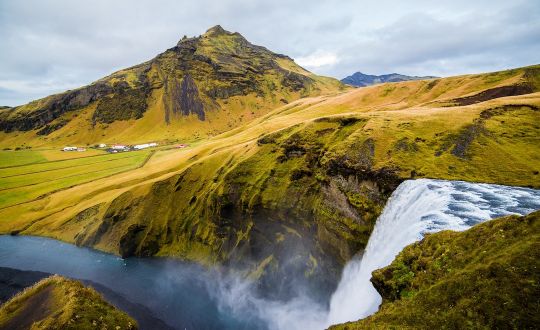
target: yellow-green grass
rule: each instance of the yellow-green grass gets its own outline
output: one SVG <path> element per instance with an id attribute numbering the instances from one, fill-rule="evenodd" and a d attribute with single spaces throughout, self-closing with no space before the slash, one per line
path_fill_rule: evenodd
<path id="1" fill-rule="evenodd" d="M 35 150 L 27 149 L 25 150 L 0 150 L 0 169 L 8 167 L 18 166 L 28 164 L 40 163 L 50 161 L 86 157 L 105 154 L 103 150 L 89 149 L 84 152 L 66 152 L 56 149 L 37 149 Z"/>
<path id="2" fill-rule="evenodd" d="M 27 288 L 12 298 L 0 307 L 0 329 L 7 329 L 93 329 L 138 329 L 137 322 L 127 314 L 119 310 L 104 300 L 104 298 L 92 288 L 84 286 L 79 282 L 55 275 L 42 280 L 31 287 Z"/>
<path id="3" fill-rule="evenodd" d="M 4 150 L 0 152 L 0 166 L 1 168 L 5 167 L 16 166 L 27 164 L 42 162 L 48 160 L 39 152 L 31 150 L 13 151 L 8 151 Z"/>
<path id="4" fill-rule="evenodd" d="M 73 159 L 18 166 L 0 169 L 0 208 L 27 202 L 50 193 L 56 191 L 109 176 L 136 168 L 146 161 L 152 151 L 146 150 L 126 153 L 101 155 L 93 157 L 84 157 Z"/>
<path id="5" fill-rule="evenodd" d="M 85 155 L 82 153 L 78 153 L 72 152 L 71 155 L 80 157 L 58 160 L 48 161 L 45 159 L 28 165 L 12 166 L 0 168 L 0 179 L 12 177 L 26 174 L 27 175 L 34 173 L 46 172 L 49 171 L 66 169 L 70 168 L 74 170 L 82 166 L 86 166 L 128 158 L 133 158 L 142 153 L 146 153 L 147 151 L 143 151 L 120 153 L 111 154 L 105 153 L 90 157 Z M 1 189 L 6 187 L 0 185 Z"/>

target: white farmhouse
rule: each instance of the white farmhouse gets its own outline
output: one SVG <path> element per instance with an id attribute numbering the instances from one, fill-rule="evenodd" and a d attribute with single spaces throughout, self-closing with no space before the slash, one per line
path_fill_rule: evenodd
<path id="1" fill-rule="evenodd" d="M 77 151 L 77 147 L 67 146 L 63 148 L 62 151 Z"/>

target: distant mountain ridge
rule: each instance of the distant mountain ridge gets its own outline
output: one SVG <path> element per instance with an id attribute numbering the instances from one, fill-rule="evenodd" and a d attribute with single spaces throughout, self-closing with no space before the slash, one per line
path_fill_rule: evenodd
<path id="1" fill-rule="evenodd" d="M 435 76 L 409 76 L 396 73 L 387 74 L 381 75 L 373 75 L 365 74 L 361 72 L 357 72 L 352 75 L 348 76 L 340 81 L 343 83 L 358 87 L 363 87 L 381 83 L 392 82 L 396 82 L 416 80 L 422 80 L 439 78 Z"/>

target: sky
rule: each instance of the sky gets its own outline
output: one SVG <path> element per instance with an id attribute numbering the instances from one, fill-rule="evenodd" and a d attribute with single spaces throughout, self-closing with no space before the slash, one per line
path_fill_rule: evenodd
<path id="1" fill-rule="evenodd" d="M 373 0 L 277 0 L 267 1 L 245 0 L 78 0 L 0 0 L 0 105 L 20 105 L 35 99 L 88 84 L 117 70 L 143 62 L 174 46 L 183 35 L 197 36 L 218 23 L 230 31 L 241 33 L 252 43 L 264 46 L 275 52 L 287 55 L 312 72 L 341 79 L 357 71 L 371 74 L 400 73 L 404 74 L 445 76 L 492 71 L 540 63 L 540 0 L 467 0 L 437 1 L 411 0 L 405 1 Z"/>

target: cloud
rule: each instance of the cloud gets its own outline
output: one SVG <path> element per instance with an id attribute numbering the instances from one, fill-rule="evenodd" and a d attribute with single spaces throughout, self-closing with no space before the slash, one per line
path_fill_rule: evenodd
<path id="1" fill-rule="evenodd" d="M 327 66 L 331 66 L 336 65 L 339 61 L 338 56 L 334 53 L 325 51 L 317 50 L 317 51 L 307 56 L 303 57 L 296 58 L 295 61 L 300 65 L 306 68 L 311 69 L 315 69 Z"/>
<path id="2" fill-rule="evenodd" d="M 449 75 L 499 70 L 537 63 L 540 45 L 540 1 L 479 0 L 472 2 L 468 0 L 441 1 L 417 0 L 402 2 L 387 0 L 330 0 L 306 2 L 302 0 L 255 1 L 251 0 L 195 0 L 119 0 L 115 1 L 99 0 L 51 0 L 46 2 L 38 0 L 1 0 L 0 5 L 0 38 L 2 45 L 0 56 L 0 85 L 14 92 L 11 97 L 7 91 L 0 93 L 0 105 L 13 105 L 68 88 L 75 88 L 89 83 L 115 71 L 150 59 L 175 44 L 184 35 L 199 35 L 213 25 L 220 24 L 229 30 L 240 32 L 250 41 L 291 57 L 314 72 L 341 78 L 356 71 L 378 74 L 393 72 L 422 75 Z M 25 87 L 33 84 L 44 88 L 31 91 Z"/>

